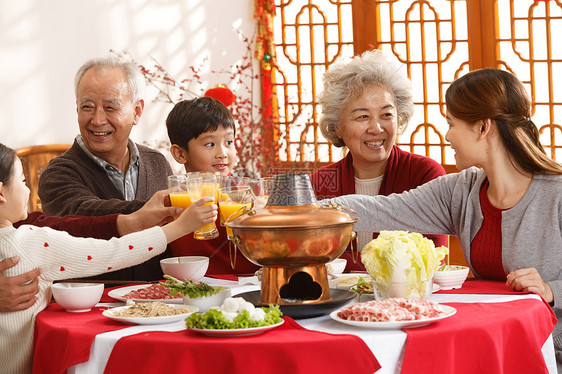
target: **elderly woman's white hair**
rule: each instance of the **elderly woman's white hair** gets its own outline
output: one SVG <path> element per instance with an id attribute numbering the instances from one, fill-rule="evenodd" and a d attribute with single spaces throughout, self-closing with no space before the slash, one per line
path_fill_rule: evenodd
<path id="1" fill-rule="evenodd" d="M 93 68 L 104 67 L 116 67 L 121 69 L 125 74 L 127 78 L 127 82 L 131 93 L 133 104 L 142 99 L 143 99 L 146 82 L 144 77 L 137 66 L 133 62 L 121 60 L 117 57 L 109 55 L 104 57 L 97 57 L 86 61 L 78 70 L 75 76 L 74 86 L 76 98 L 78 95 L 78 86 L 85 72 Z"/>
<path id="2" fill-rule="evenodd" d="M 339 62 L 332 65 L 323 75 L 323 90 L 317 99 L 322 108 L 322 113 L 319 120 L 320 129 L 324 137 L 338 147 L 346 146 L 344 142 L 337 134 L 342 125 L 341 117 L 343 109 L 350 100 L 358 97 L 362 94 L 364 87 L 372 85 L 386 86 L 393 92 L 397 108 L 397 125 L 399 135 L 405 130 L 414 110 L 411 82 L 403 70 L 392 63 L 378 50 L 373 50 L 354 57 L 348 62 Z"/>

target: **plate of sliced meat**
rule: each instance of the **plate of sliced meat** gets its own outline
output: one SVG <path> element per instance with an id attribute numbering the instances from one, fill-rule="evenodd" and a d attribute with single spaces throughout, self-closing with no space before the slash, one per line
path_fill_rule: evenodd
<path id="1" fill-rule="evenodd" d="M 109 296 L 118 300 L 123 301 L 131 300 L 135 302 L 162 301 L 160 302 L 175 304 L 183 304 L 183 296 L 181 293 L 175 297 L 171 296 L 169 288 L 158 283 L 148 285 L 145 284 L 141 285 L 129 286 L 114 289 L 108 292 L 108 296 Z"/>
<path id="2" fill-rule="evenodd" d="M 361 303 L 351 305 L 332 312 L 329 316 L 334 320 L 345 324 L 364 328 L 383 329 L 399 329 L 425 326 L 440 320 L 453 316 L 456 312 L 455 308 L 428 300 L 413 300 L 397 298 L 385 299 L 387 300 L 372 301 Z"/>

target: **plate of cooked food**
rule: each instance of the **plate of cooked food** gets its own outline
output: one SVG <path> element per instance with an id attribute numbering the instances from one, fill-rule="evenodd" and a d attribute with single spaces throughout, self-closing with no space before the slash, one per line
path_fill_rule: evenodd
<path id="1" fill-rule="evenodd" d="M 166 304 L 161 302 L 144 302 L 136 304 L 122 307 L 111 308 L 102 312 L 104 316 L 113 320 L 128 324 L 162 324 L 171 323 L 183 320 L 191 314 L 198 311 L 198 307 L 187 305 Z"/>

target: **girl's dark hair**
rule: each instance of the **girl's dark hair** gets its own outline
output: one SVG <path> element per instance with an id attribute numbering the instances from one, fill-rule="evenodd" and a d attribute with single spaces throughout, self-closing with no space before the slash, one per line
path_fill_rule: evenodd
<path id="1" fill-rule="evenodd" d="M 176 104 L 169 114 L 166 120 L 167 130 L 170 142 L 186 149 L 190 140 L 198 137 L 203 133 L 216 131 L 220 126 L 227 129 L 233 129 L 235 132 L 235 122 L 228 108 L 219 101 L 210 97 L 202 97 L 194 99 L 182 101 Z"/>
<path id="2" fill-rule="evenodd" d="M 522 84 L 512 73 L 498 69 L 486 68 L 470 72 L 453 82 L 447 90 L 445 96 L 447 111 L 458 119 L 474 124 L 479 120 L 492 119 L 496 124 L 504 144 L 514 165 L 519 165 L 525 172 L 530 172 L 562 174 L 562 166 L 548 157 L 540 142 L 538 129 L 531 119 L 532 111 L 531 101 L 527 92 Z"/>
<path id="3" fill-rule="evenodd" d="M 9 184 L 14 171 L 14 166 L 17 155 L 15 150 L 0 143 L 0 181 L 5 185 Z"/>

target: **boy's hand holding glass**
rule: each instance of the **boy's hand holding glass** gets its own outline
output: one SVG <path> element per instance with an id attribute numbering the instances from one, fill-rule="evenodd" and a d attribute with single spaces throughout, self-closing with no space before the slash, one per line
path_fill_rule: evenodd
<path id="1" fill-rule="evenodd" d="M 217 185 L 219 182 L 219 177 L 218 173 L 208 172 L 187 173 L 187 189 L 190 201 L 193 202 L 198 200 L 203 197 L 212 197 L 216 205 Z M 194 231 L 194 239 L 205 240 L 213 239 L 219 236 L 219 233 L 214 222 L 212 222 Z"/>
<path id="2" fill-rule="evenodd" d="M 193 202 L 188 208 L 184 210 L 174 223 L 174 224 L 179 226 L 183 233 L 195 232 L 202 227 L 210 226 L 210 224 L 214 225 L 218 212 L 218 207 L 214 203 L 216 198 L 212 197 L 201 197 L 201 198 Z"/>

